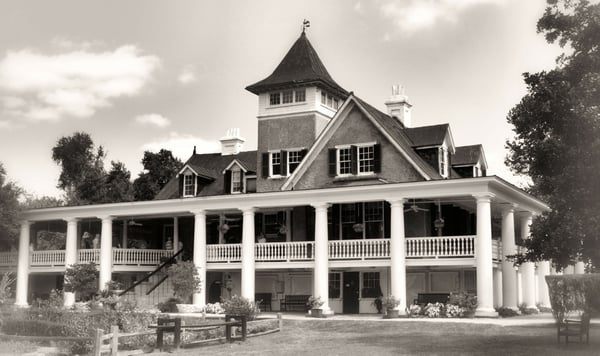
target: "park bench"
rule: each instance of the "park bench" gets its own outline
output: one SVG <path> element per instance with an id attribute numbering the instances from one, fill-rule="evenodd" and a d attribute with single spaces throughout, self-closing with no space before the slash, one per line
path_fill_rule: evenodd
<path id="1" fill-rule="evenodd" d="M 280 300 L 280 307 L 281 311 L 297 311 L 306 312 L 307 310 L 307 306 L 306 304 L 311 295 L 286 295 L 284 298 Z"/>
<path id="2" fill-rule="evenodd" d="M 448 302 L 450 294 L 448 293 L 418 293 L 417 298 L 414 303 L 419 305 L 424 304 L 440 302 L 438 303 L 444 303 L 444 304 Z"/>
<path id="3" fill-rule="evenodd" d="M 584 334 L 586 338 L 586 344 L 589 344 L 589 334 L 590 322 L 591 316 L 587 313 L 582 313 L 580 320 L 566 319 L 562 322 L 557 324 L 557 340 L 559 344 L 561 336 L 565 338 L 566 345 L 569 343 L 569 337 L 578 337 L 580 343 L 582 341 Z"/>

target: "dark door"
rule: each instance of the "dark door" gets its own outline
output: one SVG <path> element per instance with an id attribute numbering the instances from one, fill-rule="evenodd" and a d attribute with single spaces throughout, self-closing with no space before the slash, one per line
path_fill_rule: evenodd
<path id="1" fill-rule="evenodd" d="M 343 285 L 344 283 L 343 292 L 343 314 L 359 314 L 359 272 L 344 272 L 343 277 Z"/>

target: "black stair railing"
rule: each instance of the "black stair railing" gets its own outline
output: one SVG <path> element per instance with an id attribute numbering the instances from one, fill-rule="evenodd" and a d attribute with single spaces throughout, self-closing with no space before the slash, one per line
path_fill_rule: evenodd
<path id="1" fill-rule="evenodd" d="M 160 265 L 153 271 L 149 273 L 141 279 L 117 295 L 122 296 L 130 291 L 134 290 L 137 286 L 146 281 L 151 277 L 166 267 L 170 266 L 177 261 L 176 259 L 179 255 L 183 253 L 183 249 L 181 249 L 171 257 Z M 158 284 L 151 288 L 150 292 L 146 293 L 149 294 L 153 290 L 166 279 L 166 275 Z"/>

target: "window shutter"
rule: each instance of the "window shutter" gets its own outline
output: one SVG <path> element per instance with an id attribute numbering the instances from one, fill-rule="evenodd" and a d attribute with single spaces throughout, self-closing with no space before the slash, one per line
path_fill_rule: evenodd
<path id="1" fill-rule="evenodd" d="M 232 174 L 230 170 L 227 170 L 224 175 L 224 193 L 226 194 L 230 194 L 231 192 L 231 176 Z"/>
<path id="2" fill-rule="evenodd" d="M 385 203 L 384 201 L 384 238 L 391 238 L 391 208 L 390 204 L 386 201 Z"/>
<path id="3" fill-rule="evenodd" d="M 358 147 L 353 145 L 352 147 L 351 145 L 351 172 L 353 175 L 357 175 L 358 171 L 358 163 L 357 165 L 358 159 Z"/>
<path id="4" fill-rule="evenodd" d="M 270 165 L 269 158 L 269 153 L 262 153 L 262 176 L 263 178 L 267 178 L 269 175 L 269 163 Z"/>
<path id="5" fill-rule="evenodd" d="M 374 147 L 374 172 L 376 173 L 380 173 L 381 171 L 381 148 L 380 144 L 375 144 Z"/>
<path id="6" fill-rule="evenodd" d="M 301 160 L 307 155 L 308 151 L 307 149 L 302 149 L 300 152 L 301 158 L 300 158 Z"/>
<path id="7" fill-rule="evenodd" d="M 336 176 L 337 172 L 337 149 L 333 148 L 328 149 L 329 161 L 329 176 Z"/>
<path id="8" fill-rule="evenodd" d="M 280 159 L 281 165 L 281 175 L 283 176 L 287 176 L 288 171 L 287 162 L 288 160 L 287 151 L 283 150 L 281 152 L 281 161 Z"/>
<path id="9" fill-rule="evenodd" d="M 241 192 L 244 193 L 245 193 L 245 174 L 242 170 L 240 173 Z"/>
<path id="10" fill-rule="evenodd" d="M 181 174 L 179 176 L 179 197 L 183 197 L 184 193 L 184 176 L 185 175 Z"/>

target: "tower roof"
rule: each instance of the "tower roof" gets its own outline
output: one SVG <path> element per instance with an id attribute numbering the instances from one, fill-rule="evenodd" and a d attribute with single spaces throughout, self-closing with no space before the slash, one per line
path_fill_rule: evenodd
<path id="1" fill-rule="evenodd" d="M 246 87 L 246 90 L 256 94 L 271 90 L 298 86 L 315 85 L 323 87 L 344 98 L 348 97 L 348 92 L 334 81 L 321 61 L 318 55 L 307 38 L 304 31 L 300 36 L 271 75 L 260 81 Z"/>

